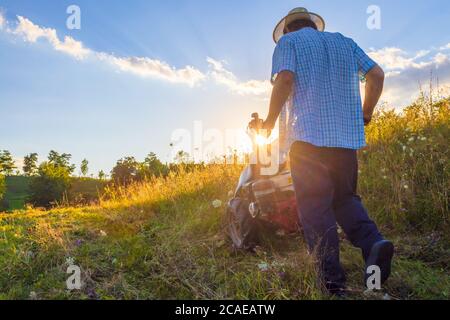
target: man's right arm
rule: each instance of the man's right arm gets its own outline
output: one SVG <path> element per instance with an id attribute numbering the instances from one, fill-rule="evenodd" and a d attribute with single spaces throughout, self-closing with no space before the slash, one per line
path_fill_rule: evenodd
<path id="1" fill-rule="evenodd" d="M 375 108 L 382 94 L 384 85 L 385 76 L 384 72 L 380 66 L 376 65 L 366 75 L 365 97 L 363 107 L 364 115 L 364 119 L 365 125 L 368 125 L 372 120 Z"/>

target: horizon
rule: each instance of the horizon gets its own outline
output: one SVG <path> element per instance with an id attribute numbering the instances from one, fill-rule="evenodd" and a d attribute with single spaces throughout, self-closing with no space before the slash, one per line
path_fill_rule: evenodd
<path id="1" fill-rule="evenodd" d="M 162 162 L 169 162 L 173 152 L 170 146 L 178 132 L 189 133 L 192 140 L 196 139 L 196 122 L 202 125 L 200 144 L 207 144 L 205 136 L 222 138 L 222 150 L 238 148 L 237 144 L 252 112 L 266 113 L 270 91 L 269 78 L 274 44 L 271 38 L 273 27 L 292 8 L 300 5 L 322 15 L 327 23 L 327 31 L 340 32 L 352 38 L 384 68 L 387 74 L 386 89 L 382 100 L 398 110 L 413 102 L 419 91 L 419 86 L 429 83 L 431 73 L 443 89 L 450 87 L 450 36 L 435 29 L 449 30 L 450 22 L 445 13 L 450 10 L 450 4 L 443 0 L 419 1 L 412 8 L 407 1 L 378 1 L 381 15 L 380 29 L 368 29 L 370 1 L 351 2 L 312 1 L 273 3 L 265 1 L 214 3 L 203 1 L 152 2 L 137 0 L 128 3 L 80 0 L 75 3 L 81 10 L 81 29 L 69 30 L 66 25 L 68 17 L 67 8 L 74 3 L 66 1 L 1 0 L 0 5 L 0 80 L 3 85 L 0 89 L 1 149 L 9 150 L 20 164 L 21 157 L 33 152 L 38 153 L 40 162 L 53 150 L 72 154 L 77 167 L 83 159 L 88 159 L 95 174 L 101 170 L 109 173 L 116 161 L 126 156 L 133 156 L 140 161 L 150 152 L 155 152 Z M 422 18 L 422 12 L 428 12 L 433 24 Z M 194 154 L 195 145 L 191 141 L 187 153 Z M 227 132 L 234 132 L 234 137 L 229 137 Z"/>

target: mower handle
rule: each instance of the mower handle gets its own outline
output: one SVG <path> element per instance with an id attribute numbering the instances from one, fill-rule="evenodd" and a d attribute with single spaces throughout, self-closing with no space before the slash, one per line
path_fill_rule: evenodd
<path id="1" fill-rule="evenodd" d="M 248 127 L 251 130 L 255 130 L 258 134 L 261 129 L 262 129 L 264 122 L 262 119 L 261 120 L 258 113 L 253 113 L 252 115 L 252 119 L 253 119 L 250 123 Z"/>

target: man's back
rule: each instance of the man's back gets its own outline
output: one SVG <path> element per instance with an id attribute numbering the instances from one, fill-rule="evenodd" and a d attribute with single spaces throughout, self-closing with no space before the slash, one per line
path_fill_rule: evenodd
<path id="1" fill-rule="evenodd" d="M 352 149 L 360 149 L 366 145 L 364 131 L 364 122 L 359 84 L 360 74 L 365 74 L 376 65 L 357 45 L 354 41 L 338 33 L 319 32 L 311 28 L 305 28 L 299 31 L 290 33 L 281 38 L 275 51 L 273 62 L 273 78 L 279 73 L 286 70 L 295 73 L 295 80 L 292 103 L 290 107 L 290 142 L 302 141 L 321 147 L 334 147 Z"/>

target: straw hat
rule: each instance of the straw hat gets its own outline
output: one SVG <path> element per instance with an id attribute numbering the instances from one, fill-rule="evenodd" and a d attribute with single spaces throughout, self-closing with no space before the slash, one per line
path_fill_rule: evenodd
<path id="1" fill-rule="evenodd" d="M 285 27 L 294 21 L 299 20 L 309 20 L 315 23 L 319 31 L 325 31 L 325 22 L 323 18 L 319 15 L 315 13 L 310 12 L 305 8 L 299 7 L 290 11 L 289 14 L 280 21 L 275 28 L 273 35 L 273 38 L 276 44 L 284 34 Z"/>

